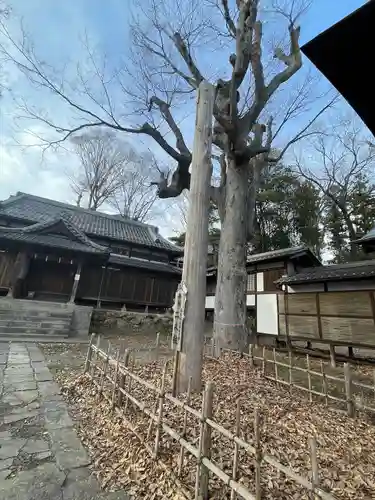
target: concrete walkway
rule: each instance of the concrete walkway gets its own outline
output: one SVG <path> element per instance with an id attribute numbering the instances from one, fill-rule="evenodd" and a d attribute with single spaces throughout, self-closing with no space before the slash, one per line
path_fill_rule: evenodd
<path id="1" fill-rule="evenodd" d="M 91 476 L 88 467 L 90 460 L 75 431 L 65 403 L 63 402 L 58 385 L 54 381 L 41 352 L 35 344 L 0 343 L 0 500 L 122 500 L 129 499 L 125 492 L 101 493 L 97 481 Z"/>

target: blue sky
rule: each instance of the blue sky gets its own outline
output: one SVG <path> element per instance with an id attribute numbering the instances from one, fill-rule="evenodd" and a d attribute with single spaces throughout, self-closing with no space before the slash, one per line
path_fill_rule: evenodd
<path id="1" fill-rule="evenodd" d="M 129 44 L 129 0 L 81 0 L 58 2 L 47 0 L 10 0 L 12 15 L 8 22 L 9 29 L 14 35 L 18 32 L 20 19 L 35 44 L 35 49 L 42 60 L 61 70 L 66 62 L 81 61 L 83 69 L 85 62 L 85 55 L 82 48 L 82 40 L 86 32 L 91 45 L 99 52 L 110 54 L 110 64 L 116 64 L 126 55 Z M 46 93 L 36 92 L 32 89 L 27 79 L 12 67 L 6 66 L 6 79 L 12 90 L 12 95 L 6 91 L 1 101 L 0 128 L 1 137 L 0 148 L 0 200 L 20 190 L 69 202 L 74 200 L 66 178 L 66 171 L 78 167 L 76 158 L 67 150 L 54 151 L 50 150 L 42 155 L 40 148 L 24 148 L 25 144 L 35 143 L 35 139 L 29 136 L 29 130 L 42 134 L 46 131 L 37 122 L 21 123 L 15 119 L 19 113 L 12 97 L 24 97 L 36 103 L 41 109 L 46 108 L 59 120 L 70 119 L 68 109 L 57 100 Z M 312 5 L 302 22 L 301 39 L 302 44 L 306 42 L 363 4 L 364 0 L 313 0 Z M 158 221 L 164 233 L 170 234 L 172 225 L 178 225 L 172 210 L 166 218 Z M 191 112 L 184 120 L 183 127 L 190 143 L 192 139 L 192 125 L 194 118 Z M 151 144 L 137 136 L 137 146 L 141 149 Z M 161 153 L 151 145 L 157 154 Z"/>

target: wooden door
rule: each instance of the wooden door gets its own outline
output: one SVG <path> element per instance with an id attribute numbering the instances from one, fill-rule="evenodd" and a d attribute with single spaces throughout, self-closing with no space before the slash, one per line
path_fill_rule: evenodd
<path id="1" fill-rule="evenodd" d="M 65 296 L 69 298 L 72 290 L 76 266 L 64 263 L 33 259 L 30 266 L 30 270 L 27 279 L 27 288 L 28 292 L 34 292 L 38 295 Z"/>

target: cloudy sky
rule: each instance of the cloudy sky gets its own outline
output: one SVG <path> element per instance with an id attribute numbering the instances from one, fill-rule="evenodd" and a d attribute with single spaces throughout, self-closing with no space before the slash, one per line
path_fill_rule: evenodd
<path id="1" fill-rule="evenodd" d="M 110 56 L 109 64 L 118 63 L 127 52 L 129 41 L 129 0 L 69 0 L 62 2 L 47 0 L 7 0 L 13 12 L 7 22 L 7 29 L 17 38 L 21 21 L 25 31 L 30 34 L 36 52 L 44 62 L 69 74 L 79 61 L 84 72 L 87 58 L 83 46 L 83 40 L 89 40 L 91 46 Z M 45 150 L 37 145 L 40 144 L 38 137 L 50 132 L 47 127 L 36 121 L 20 119 L 19 102 L 25 99 L 41 109 L 47 109 L 59 124 L 71 118 L 71 110 L 50 94 L 33 89 L 25 76 L 7 63 L 3 69 L 6 84 L 12 92 L 5 91 L 0 101 L 0 199 L 4 199 L 18 191 L 22 191 L 67 202 L 74 202 L 74 196 L 67 181 L 66 172 L 78 167 L 77 158 L 66 148 Z M 301 42 L 306 42 L 363 4 L 363 0 L 312 0 L 312 7 L 303 20 Z M 173 210 L 169 210 L 156 221 L 165 235 L 172 235 L 174 227 L 178 227 L 178 216 Z M 191 145 L 194 117 L 190 115 L 182 116 L 180 122 L 187 136 L 187 140 Z M 150 147 L 141 137 L 137 136 L 130 139 L 140 150 Z M 150 146 L 156 154 L 161 154 L 155 145 Z"/>

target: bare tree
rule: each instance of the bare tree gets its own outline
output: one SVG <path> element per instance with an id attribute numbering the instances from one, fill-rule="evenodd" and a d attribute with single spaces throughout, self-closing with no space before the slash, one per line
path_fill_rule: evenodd
<path id="1" fill-rule="evenodd" d="M 155 158 L 150 154 L 142 155 L 138 154 L 134 149 L 130 149 L 126 154 L 126 163 L 123 167 L 119 177 L 119 183 L 118 187 L 108 201 L 111 206 L 115 208 L 118 213 L 125 217 L 133 219 L 142 222 L 149 220 L 154 216 L 155 201 L 157 200 L 157 193 L 155 189 L 152 185 L 151 179 L 155 175 L 155 171 L 160 169 Z"/>
<path id="2" fill-rule="evenodd" d="M 328 205 L 333 206 L 344 222 L 349 238 L 351 259 L 355 259 L 358 250 L 357 245 L 350 243 L 357 238 L 356 207 L 352 206 L 351 202 L 357 193 L 358 183 L 373 175 L 374 171 L 375 153 L 368 136 L 364 129 L 352 115 L 337 122 L 330 132 L 322 132 L 309 141 L 310 147 L 308 165 L 305 159 L 295 156 L 295 170 L 306 179 L 316 185 L 321 192 Z"/>
<path id="3" fill-rule="evenodd" d="M 245 263 L 248 209 L 248 186 L 254 159 L 259 155 L 268 155 L 271 142 L 262 140 L 266 131 L 267 109 L 275 105 L 277 91 L 301 68 L 302 60 L 299 45 L 299 28 L 295 23 L 309 1 L 302 0 L 279 1 L 237 0 L 235 4 L 226 0 L 214 1 L 182 0 L 172 1 L 147 0 L 136 13 L 132 28 L 131 56 L 129 66 L 124 64 L 109 75 L 105 59 L 99 61 L 87 46 L 88 56 L 92 63 L 92 73 L 77 66 L 77 81 L 70 84 L 38 58 L 26 35 L 20 43 L 2 26 L 3 31 L 11 45 L 11 50 L 4 46 L 0 47 L 5 55 L 39 88 L 50 92 L 71 108 L 75 119 L 74 123 L 57 123 L 54 117 L 25 102 L 20 104 L 27 117 L 42 121 L 55 131 L 54 137 L 40 138 L 48 146 L 59 144 L 84 128 L 105 126 L 117 131 L 150 136 L 178 165 L 170 177 L 163 172 L 157 185 L 160 198 L 176 197 L 189 187 L 191 155 L 180 124 L 192 94 L 204 79 L 216 80 L 216 89 L 214 143 L 223 155 L 221 186 L 214 193 L 221 211 L 222 225 L 216 306 L 215 334 L 219 344 L 241 347 L 245 338 L 246 309 L 245 292 Z M 117 100 L 118 92 L 111 93 L 114 80 L 124 93 L 124 100 Z M 279 34 L 283 31 L 287 32 L 288 42 Z M 175 145 L 171 146 L 171 138 L 175 138 Z M 268 50 L 270 45 L 274 47 L 273 53 Z"/>
<path id="4" fill-rule="evenodd" d="M 120 187 L 122 182 L 125 160 L 124 154 L 119 147 L 114 136 L 107 133 L 96 133 L 94 134 L 87 134 L 77 135 L 72 138 L 76 152 L 80 160 L 80 170 L 71 176 L 71 188 L 78 196 L 77 205 L 86 194 L 88 198 L 87 207 L 93 210 L 97 210 L 100 206 L 114 196 Z"/>

